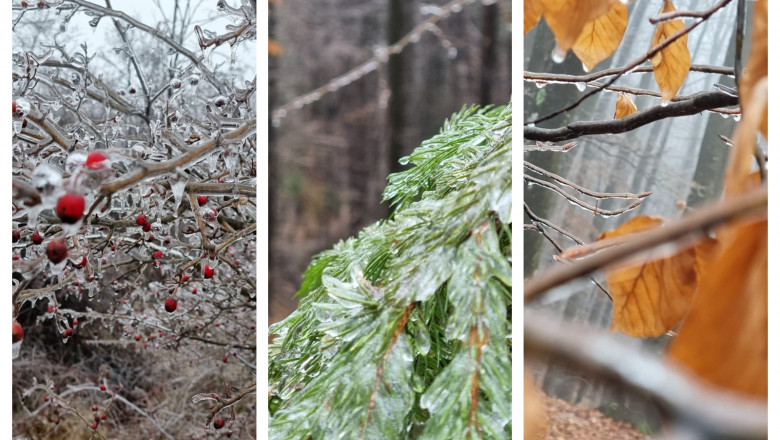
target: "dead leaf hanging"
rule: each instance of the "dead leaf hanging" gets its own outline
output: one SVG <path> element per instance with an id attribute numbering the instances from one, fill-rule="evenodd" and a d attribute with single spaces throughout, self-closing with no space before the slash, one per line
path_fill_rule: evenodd
<path id="1" fill-rule="evenodd" d="M 636 112 L 637 108 L 632 99 L 631 96 L 623 92 L 619 92 L 614 115 L 614 119 L 619 119 L 632 114 Z"/>
<path id="2" fill-rule="evenodd" d="M 688 38 L 687 34 L 678 38 L 672 43 L 651 57 L 655 78 L 662 94 L 662 104 L 667 103 L 676 96 L 689 72 L 691 63 L 689 51 L 687 45 Z M 671 36 L 686 27 L 681 19 L 659 22 L 651 46 L 655 46 L 665 41 Z M 671 1 L 665 1 L 660 13 L 672 12 L 676 10 Z"/>
<path id="3" fill-rule="evenodd" d="M 747 62 L 746 68 L 741 79 L 739 92 L 740 96 L 740 104 L 743 109 L 749 105 L 752 94 L 757 82 L 768 75 L 768 46 L 767 35 L 768 29 L 767 4 L 767 0 L 758 0 L 754 5 L 753 26 L 750 53 Z M 763 107 L 763 117 L 760 125 L 760 129 L 766 138 L 768 135 L 768 122 L 767 107 L 765 103 Z"/>
<path id="4" fill-rule="evenodd" d="M 699 244 L 682 250 L 671 256 L 609 270 L 606 278 L 613 301 L 613 318 L 611 330 L 637 337 L 659 337 L 674 327 L 689 311 L 698 288 L 700 264 L 713 250 L 715 245 L 714 240 L 708 239 Z M 612 231 L 605 232 L 598 240 L 639 232 L 659 226 L 664 222 L 660 217 L 640 216 L 632 219 Z"/>
<path id="5" fill-rule="evenodd" d="M 542 14 L 542 6 L 539 0 L 524 0 L 524 35 L 526 34 L 536 26 L 540 19 Z"/>
<path id="6" fill-rule="evenodd" d="M 540 440 L 546 438 L 548 419 L 543 399 L 543 395 L 536 388 L 530 374 L 527 370 L 524 375 L 524 438 L 530 440 Z"/>
<path id="7" fill-rule="evenodd" d="M 616 50 L 623 38 L 628 22 L 628 7 L 624 4 L 619 2 L 613 4 L 607 13 L 595 19 L 584 24 L 582 31 L 572 48 L 572 50 L 582 62 L 588 71 L 592 70 L 597 64 L 611 55 Z"/>
<path id="8" fill-rule="evenodd" d="M 673 341 L 669 352 L 670 356 L 680 361 L 705 380 L 732 390 L 760 397 L 766 397 L 768 388 L 768 305 L 767 300 L 768 284 L 768 237 L 767 220 L 730 227 L 722 239 L 725 243 L 723 249 L 704 272 L 700 290 L 690 313 L 683 323 L 678 336 Z"/>
<path id="9" fill-rule="evenodd" d="M 619 0 L 540 0 L 546 21 L 556 38 L 556 48 L 553 54 L 554 61 L 562 62 L 567 52 L 576 42 L 587 22 L 597 19 L 608 12 L 612 4 Z"/>

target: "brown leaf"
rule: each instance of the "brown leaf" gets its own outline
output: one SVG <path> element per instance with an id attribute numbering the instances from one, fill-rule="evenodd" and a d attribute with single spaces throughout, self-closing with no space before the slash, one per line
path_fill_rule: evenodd
<path id="1" fill-rule="evenodd" d="M 546 438 L 548 419 L 541 393 L 536 388 L 530 374 L 527 370 L 524 375 L 524 439 L 529 440 L 540 440 Z"/>
<path id="2" fill-rule="evenodd" d="M 755 4 L 754 8 L 752 38 L 751 36 L 750 53 L 747 62 L 746 69 L 743 74 L 740 83 L 739 91 L 740 97 L 740 103 L 743 108 L 747 107 L 755 86 L 758 81 L 768 75 L 768 47 L 767 34 L 768 26 L 767 7 L 768 1 L 764 0 L 758 0 Z M 768 128 L 767 105 L 763 105 L 763 117 L 760 128 L 765 137 L 768 137 Z"/>
<path id="3" fill-rule="evenodd" d="M 667 102 L 674 98 L 681 87 L 689 71 L 691 63 L 689 51 L 687 45 L 688 35 L 686 34 L 676 40 L 668 46 L 657 53 L 651 59 L 654 70 L 654 75 L 662 94 L 662 103 Z M 685 27 L 681 19 L 659 23 L 652 41 L 652 47 L 665 41 L 672 35 Z M 661 13 L 671 12 L 676 10 L 671 1 L 665 0 Z"/>
<path id="4" fill-rule="evenodd" d="M 609 270 L 606 277 L 613 301 L 613 319 L 611 330 L 637 337 L 658 337 L 673 328 L 689 311 L 698 287 L 699 271 L 703 261 L 713 252 L 714 240 L 706 240 L 694 246 L 684 249 L 671 256 Z M 605 232 L 599 239 L 609 238 L 642 231 L 660 226 L 664 221 L 659 217 L 640 216 L 632 219 L 612 231 Z"/>
<path id="5" fill-rule="evenodd" d="M 543 11 L 542 6 L 539 0 L 524 0 L 524 35 L 534 28 L 540 19 Z"/>
<path id="6" fill-rule="evenodd" d="M 619 91 L 617 101 L 615 109 L 614 119 L 619 119 L 634 113 L 638 110 L 632 99 L 628 94 Z"/>
<path id="7" fill-rule="evenodd" d="M 767 398 L 768 352 L 768 305 L 767 301 L 768 283 L 768 222 L 764 220 L 731 226 L 722 234 L 723 248 L 703 274 L 700 291 L 688 316 L 682 324 L 679 334 L 672 343 L 668 354 L 684 364 L 700 377 L 712 383 L 732 390 L 759 397 Z"/>
<path id="8" fill-rule="evenodd" d="M 282 55 L 283 51 L 282 45 L 276 41 L 274 40 L 269 38 L 268 43 L 268 55 L 270 56 L 274 56 L 274 57 Z"/>
<path id="9" fill-rule="evenodd" d="M 574 45 L 581 33 L 586 23 L 596 19 L 608 12 L 612 4 L 619 0 L 540 0 L 546 21 L 556 38 L 557 45 L 553 55 L 555 61 L 562 62 L 567 51 Z"/>
<path id="10" fill-rule="evenodd" d="M 619 2 L 613 4 L 606 14 L 602 15 L 594 20 L 585 23 L 579 36 L 572 48 L 572 50 L 583 63 L 589 72 L 599 63 L 611 55 L 617 48 L 622 40 L 628 21 L 628 10 L 625 4 Z"/>
<path id="11" fill-rule="evenodd" d="M 756 133 L 761 125 L 767 105 L 767 97 L 768 77 L 759 80 L 751 90 L 752 96 L 742 108 L 743 116 L 735 131 L 731 152 L 724 179 L 724 194 L 728 197 L 742 193 L 751 188 L 756 187 L 755 173 L 751 171 L 755 158 Z"/>

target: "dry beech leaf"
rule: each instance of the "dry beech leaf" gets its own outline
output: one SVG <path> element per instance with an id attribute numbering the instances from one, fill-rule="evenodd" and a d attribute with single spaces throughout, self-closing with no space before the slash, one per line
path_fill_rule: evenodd
<path id="1" fill-rule="evenodd" d="M 637 108 L 632 99 L 627 93 L 619 92 L 617 101 L 615 109 L 614 119 L 619 119 L 632 114 L 636 112 Z"/>
<path id="2" fill-rule="evenodd" d="M 628 22 L 628 7 L 624 4 L 620 2 L 613 4 L 607 13 L 585 24 L 578 38 L 573 46 L 572 50 L 582 62 L 588 71 L 592 70 L 596 65 L 611 55 L 616 50 L 623 38 Z"/>
<path id="3" fill-rule="evenodd" d="M 540 0 L 546 21 L 556 38 L 557 45 L 553 55 L 554 62 L 562 62 L 566 53 L 576 42 L 587 22 L 597 19 L 608 12 L 612 4 L 619 0 Z"/>
<path id="4" fill-rule="evenodd" d="M 754 88 L 757 82 L 768 75 L 768 43 L 767 36 L 768 26 L 767 7 L 768 1 L 764 0 L 758 0 L 755 4 L 752 24 L 753 28 L 752 32 L 750 53 L 747 62 L 746 68 L 741 79 L 739 91 L 740 95 L 740 104 L 743 109 L 747 107 Z M 768 137 L 768 126 L 767 105 L 763 105 L 763 116 L 760 128 L 765 137 Z"/>
<path id="5" fill-rule="evenodd" d="M 635 337 L 658 337 L 670 330 L 688 313 L 697 291 L 700 271 L 704 261 L 712 254 L 715 245 L 714 240 L 708 239 L 694 246 L 684 249 L 671 256 L 609 270 L 606 277 L 613 301 L 613 318 L 611 331 L 619 331 Z M 642 231 L 660 226 L 664 221 L 659 217 L 640 216 L 632 219 L 612 231 L 605 232 L 599 239 L 609 238 Z"/>
<path id="6" fill-rule="evenodd" d="M 524 35 L 526 34 L 536 26 L 541 17 L 542 13 L 542 6 L 539 0 L 524 0 Z"/>
<path id="7" fill-rule="evenodd" d="M 268 41 L 268 55 L 270 56 L 274 56 L 274 57 L 282 55 L 283 51 L 283 49 L 280 43 L 279 43 L 275 40 L 269 38 Z"/>
<path id="8" fill-rule="evenodd" d="M 743 116 L 735 131 L 731 152 L 724 179 L 724 194 L 728 197 L 742 193 L 751 188 L 756 187 L 755 176 L 751 169 L 755 161 L 754 155 L 756 139 L 756 133 L 759 129 L 766 112 L 768 93 L 767 95 L 768 78 L 764 77 L 757 81 L 751 91 L 752 95 L 742 109 Z"/>
<path id="9" fill-rule="evenodd" d="M 669 353 L 671 357 L 683 363 L 702 379 L 740 393 L 767 398 L 768 360 L 768 248 L 768 222 L 765 220 L 727 227 L 721 239 L 723 243 L 723 249 L 704 272 L 699 293 L 688 316 L 683 323 L 677 336 L 671 345 Z"/>
<path id="10" fill-rule="evenodd" d="M 662 104 L 668 102 L 675 97 L 688 74 L 691 64 L 690 55 L 687 45 L 688 35 L 686 34 L 676 40 L 668 46 L 654 55 L 651 59 L 653 66 L 655 79 L 662 93 Z M 652 47 L 667 40 L 671 36 L 685 27 L 681 19 L 659 23 L 652 41 Z M 671 1 L 665 1 L 660 14 L 671 12 L 676 10 Z"/>
<path id="11" fill-rule="evenodd" d="M 548 419 L 541 392 L 535 388 L 531 375 L 526 371 L 524 375 L 524 439 L 529 440 L 540 440 L 545 438 L 547 430 Z"/>

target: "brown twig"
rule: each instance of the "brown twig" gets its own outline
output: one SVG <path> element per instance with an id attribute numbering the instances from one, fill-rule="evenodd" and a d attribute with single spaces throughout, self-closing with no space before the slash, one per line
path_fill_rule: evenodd
<path id="1" fill-rule="evenodd" d="M 603 121 L 575 122 L 559 128 L 524 127 L 524 138 L 530 140 L 556 142 L 568 140 L 583 136 L 601 134 L 614 134 L 626 132 L 659 120 L 672 117 L 691 115 L 707 110 L 734 105 L 738 105 L 738 98 L 719 91 L 703 92 L 693 95 L 687 100 L 679 102 L 673 102 L 665 106 L 657 106 L 637 112 L 623 118 Z"/>
<path id="2" fill-rule="evenodd" d="M 608 76 L 620 74 L 646 73 L 653 72 L 652 66 L 641 66 L 627 72 L 622 68 L 614 68 L 582 75 L 559 74 L 547 73 L 538 73 L 525 71 L 523 75 L 524 80 L 535 82 L 545 82 L 558 83 L 562 82 L 569 83 L 587 83 Z M 705 65 L 691 65 L 690 71 L 706 73 L 711 73 L 723 75 L 734 75 L 734 69 L 729 67 Z"/>
<path id="3" fill-rule="evenodd" d="M 626 207 L 613 210 L 605 210 L 591 205 L 568 194 L 556 186 L 548 182 L 524 174 L 523 179 L 532 183 L 552 190 L 558 193 L 568 200 L 586 209 L 595 213 L 606 217 L 619 215 L 637 207 L 642 203 L 640 199 Z"/>
<path id="4" fill-rule="evenodd" d="M 713 227 L 737 218 L 758 214 L 765 215 L 767 207 L 768 187 L 764 186 L 743 196 L 715 204 L 701 209 L 682 219 L 668 223 L 665 227 L 652 229 L 635 235 L 634 239 L 628 242 L 613 246 L 589 257 L 581 259 L 567 266 L 556 266 L 526 282 L 524 292 L 524 298 L 526 303 L 550 289 L 580 277 L 641 252 L 644 252 L 660 245 L 687 237 L 693 234 L 703 234 Z"/>
<path id="5" fill-rule="evenodd" d="M 527 161 L 524 161 L 524 166 L 529 169 L 537 173 L 554 180 L 562 184 L 570 187 L 578 191 L 583 194 L 596 198 L 614 198 L 637 199 L 641 199 L 653 194 L 650 192 L 646 192 L 638 194 L 628 193 L 613 193 L 597 192 L 583 187 L 560 176 L 535 165 Z"/>

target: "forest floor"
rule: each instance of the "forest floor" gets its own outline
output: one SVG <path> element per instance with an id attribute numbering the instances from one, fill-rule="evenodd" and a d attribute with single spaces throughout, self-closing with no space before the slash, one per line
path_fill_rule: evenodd
<path id="1" fill-rule="evenodd" d="M 548 428 L 545 440 L 647 440 L 651 438 L 642 434 L 629 424 L 612 419 L 595 409 L 584 408 L 556 398 L 545 396 L 548 421 Z"/>

